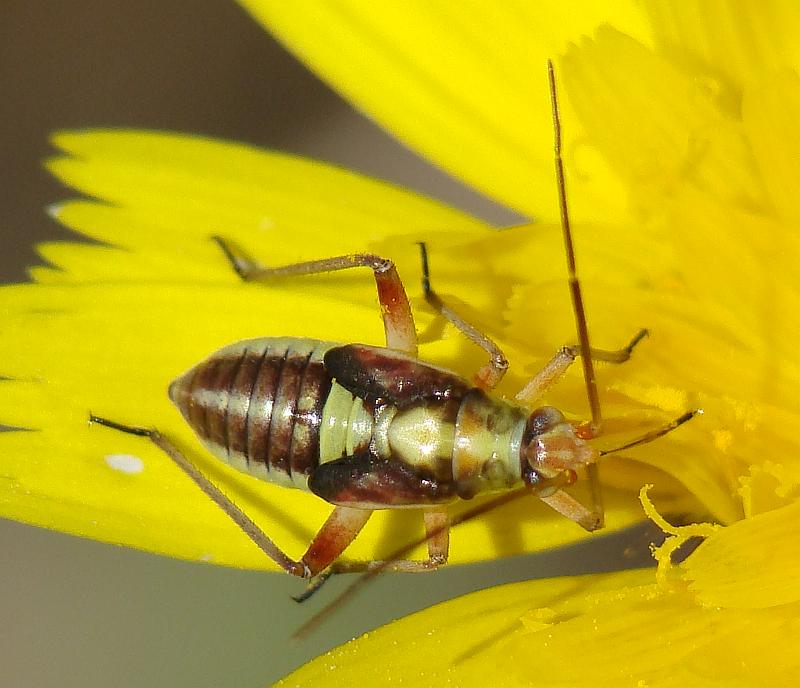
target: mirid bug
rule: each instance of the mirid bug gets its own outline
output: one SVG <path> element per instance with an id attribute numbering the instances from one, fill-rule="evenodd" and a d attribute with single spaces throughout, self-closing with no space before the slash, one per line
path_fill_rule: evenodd
<path id="1" fill-rule="evenodd" d="M 271 559 L 288 573 L 308 579 L 330 571 L 365 569 L 416 571 L 433 569 L 447 561 L 449 545 L 447 505 L 455 500 L 523 487 L 588 531 L 600 527 L 604 521 L 595 462 L 601 454 L 587 442 L 599 432 L 601 417 L 592 359 L 623 363 L 647 331 L 641 330 L 625 348 L 611 352 L 591 349 L 575 264 L 567 207 L 554 73 L 548 65 L 554 125 L 557 181 L 571 292 L 578 331 L 578 345 L 563 347 L 510 403 L 489 395 L 509 366 L 499 347 L 442 302 L 431 286 L 425 244 L 420 244 L 424 293 L 429 304 L 490 356 L 471 384 L 455 373 L 418 360 L 415 324 L 403 284 L 392 261 L 370 254 L 354 254 L 274 268 L 264 267 L 230 241 L 214 238 L 243 280 L 267 280 L 360 267 L 373 270 L 384 323 L 386 347 L 325 342 L 312 339 L 273 337 L 236 342 L 212 354 L 169 385 L 170 397 L 199 438 L 216 457 L 260 479 L 311 492 L 334 505 L 333 511 L 300 560 L 291 559 L 157 430 L 124 425 L 92 415 L 91 421 L 126 432 L 146 436 L 165 451 Z M 422 512 L 427 535 L 428 559 L 339 565 L 336 561 L 357 535 L 375 509 L 415 508 Z M 591 425 L 573 425 L 556 408 L 532 406 L 581 353 L 592 416 Z M 592 502 L 585 506 L 565 491 L 585 468 L 592 486 Z M 662 429 L 638 441 L 646 441 L 666 431 Z M 669 429 L 689 418 L 689 414 L 670 424 Z"/>

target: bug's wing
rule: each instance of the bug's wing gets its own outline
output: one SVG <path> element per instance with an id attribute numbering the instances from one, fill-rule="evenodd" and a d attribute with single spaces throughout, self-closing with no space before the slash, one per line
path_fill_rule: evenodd
<path id="1" fill-rule="evenodd" d="M 470 388 L 469 383 L 453 372 L 422 362 L 410 355 L 384 348 L 358 344 L 353 344 L 333 348 L 324 355 L 324 364 L 328 372 L 342 386 L 359 398 L 380 399 L 400 408 L 423 399 L 434 399 L 445 400 L 462 398 Z"/>
<path id="2" fill-rule="evenodd" d="M 453 481 L 445 482 L 413 470 L 403 463 L 382 460 L 366 453 L 347 457 L 321 464 L 310 476 L 308 486 L 313 493 L 332 504 L 374 509 L 397 507 L 427 506 L 450 502 L 456 497 Z"/>

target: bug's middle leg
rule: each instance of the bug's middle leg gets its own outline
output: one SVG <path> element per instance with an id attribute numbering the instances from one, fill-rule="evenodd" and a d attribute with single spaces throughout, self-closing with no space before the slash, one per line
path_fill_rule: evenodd
<path id="1" fill-rule="evenodd" d="M 326 555 L 313 561 L 310 560 L 318 555 L 311 550 L 324 550 L 326 545 L 316 546 L 318 540 L 324 541 L 328 536 L 322 533 L 328 525 L 328 521 L 316 536 L 314 542 L 302 560 L 320 571 L 309 582 L 304 592 L 292 598 L 298 602 L 304 602 L 317 592 L 332 575 L 344 573 L 358 573 L 407 572 L 412 573 L 432 571 L 447 562 L 449 550 L 449 521 L 447 509 L 431 508 L 424 511 L 425 537 L 429 555 L 428 560 L 411 560 L 402 558 L 408 550 L 404 548 L 388 560 L 341 562 L 329 560 L 327 565 L 319 568 L 330 555 Z M 364 523 L 372 512 L 346 507 L 337 507 L 331 517 L 330 522 L 341 508 L 350 512 L 361 512 L 367 514 Z M 347 543 L 353 539 L 360 529 L 358 528 Z"/>
<path id="2" fill-rule="evenodd" d="M 286 277 L 324 273 L 359 267 L 367 267 L 373 271 L 383 318 L 387 347 L 417 356 L 417 340 L 414 320 L 404 287 L 394 264 L 391 260 L 372 254 L 352 254 L 274 267 L 264 266 L 231 241 L 216 236 L 212 238 L 220 247 L 236 272 L 245 281 L 269 281 Z"/>
<path id="3" fill-rule="evenodd" d="M 489 354 L 489 361 L 475 374 L 475 381 L 478 386 L 488 390 L 492 389 L 500 382 L 508 368 L 509 363 L 499 346 L 486 335 L 445 304 L 431 286 L 426 243 L 419 242 L 422 265 L 422 277 L 423 291 L 427 302 L 441 315 L 458 329 L 469 339 Z"/>
<path id="4" fill-rule="evenodd" d="M 334 563 L 331 568 L 331 573 L 367 572 L 371 571 L 416 573 L 432 571 L 447 563 L 449 552 L 449 532 L 450 528 L 448 512 L 444 507 L 433 507 L 424 509 L 423 516 L 425 531 L 425 539 L 428 549 L 428 558 L 423 560 L 402 559 L 407 553 L 405 546 L 400 550 L 395 559 L 394 555 L 387 560 L 344 562 Z"/>

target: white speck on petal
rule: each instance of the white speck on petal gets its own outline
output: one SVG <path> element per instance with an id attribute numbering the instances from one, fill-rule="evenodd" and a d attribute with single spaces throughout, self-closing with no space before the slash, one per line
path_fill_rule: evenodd
<path id="1" fill-rule="evenodd" d="M 141 458 L 130 454 L 109 454 L 104 457 L 106 464 L 113 469 L 128 474 L 137 474 L 142 472 L 144 468 L 144 463 Z"/>
<path id="2" fill-rule="evenodd" d="M 56 202 L 46 206 L 46 212 L 51 218 L 56 219 L 60 216 L 64 206 L 64 202 Z"/>
<path id="3" fill-rule="evenodd" d="M 263 231 L 269 230 L 273 228 L 275 224 L 273 220 L 269 218 L 265 217 L 260 220 L 260 221 L 258 226 L 260 230 L 265 230 Z"/>
<path id="4" fill-rule="evenodd" d="M 206 553 L 202 554 L 199 558 L 200 561 L 205 562 L 210 562 L 214 560 L 214 555 L 210 553 Z"/>

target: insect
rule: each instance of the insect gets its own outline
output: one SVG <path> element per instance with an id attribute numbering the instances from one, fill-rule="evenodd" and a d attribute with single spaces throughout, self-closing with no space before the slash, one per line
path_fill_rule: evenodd
<path id="1" fill-rule="evenodd" d="M 498 345 L 448 307 L 431 287 L 426 244 L 420 244 L 424 292 L 428 304 L 490 355 L 472 384 L 455 373 L 418 360 L 415 324 L 405 290 L 393 262 L 372 254 L 355 254 L 272 268 L 262 266 L 232 242 L 214 238 L 243 280 L 272 280 L 361 267 L 373 270 L 385 328 L 386 347 L 325 342 L 311 339 L 278 337 L 240 341 L 221 349 L 172 382 L 168 394 L 199 438 L 216 457 L 258 478 L 311 492 L 332 504 L 334 509 L 299 561 L 290 558 L 157 430 L 129 426 L 92 415 L 91 422 L 149 438 L 169 455 L 275 563 L 292 575 L 321 582 L 330 571 L 373 570 L 424 571 L 446 563 L 449 546 L 447 505 L 453 501 L 522 486 L 563 515 L 590 531 L 602 526 L 603 516 L 596 466 L 600 453 L 587 442 L 599 431 L 601 418 L 592 360 L 623 363 L 646 333 L 643 329 L 619 352 L 591 349 L 576 271 L 567 208 L 554 73 L 550 64 L 549 79 L 554 121 L 557 180 L 569 275 L 579 339 L 578 345 L 562 347 L 511 403 L 490 395 L 509 365 Z M 376 509 L 412 508 L 422 511 L 428 548 L 428 559 L 344 564 L 337 561 Z M 593 423 L 574 426 L 554 407 L 533 405 L 581 353 Z M 564 490 L 586 468 L 592 488 L 591 504 L 585 506 Z M 688 419 L 688 415 L 636 442 L 647 441 Z"/>

